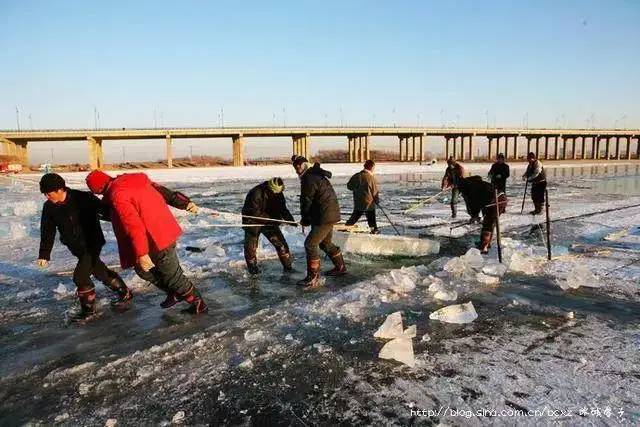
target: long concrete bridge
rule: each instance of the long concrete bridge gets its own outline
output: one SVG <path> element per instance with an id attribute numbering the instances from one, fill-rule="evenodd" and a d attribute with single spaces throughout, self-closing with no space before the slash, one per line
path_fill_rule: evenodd
<path id="1" fill-rule="evenodd" d="M 101 168 L 104 164 L 102 145 L 106 140 L 125 140 L 158 139 L 165 141 L 167 166 L 171 168 L 173 160 L 173 140 L 187 138 L 231 138 L 233 150 L 233 166 L 244 165 L 245 138 L 268 137 L 290 137 L 292 141 L 292 153 L 309 157 L 309 148 L 312 137 L 346 137 L 349 162 L 361 162 L 370 158 L 370 145 L 373 136 L 398 137 L 399 161 L 424 162 L 424 145 L 427 136 L 443 138 L 445 156 L 463 160 L 474 160 L 474 143 L 485 143 L 490 158 L 502 151 L 508 159 L 519 159 L 527 154 L 518 152 L 518 141 L 526 140 L 527 152 L 534 151 L 541 159 L 623 159 L 640 158 L 640 129 L 543 129 L 515 128 L 433 128 L 411 127 L 240 127 L 235 128 L 192 128 L 114 129 L 38 130 L 20 131 L 12 130 L 0 131 L 0 141 L 3 154 L 15 156 L 24 164 L 28 164 L 28 144 L 39 141 L 87 141 L 89 164 L 92 169 Z"/>

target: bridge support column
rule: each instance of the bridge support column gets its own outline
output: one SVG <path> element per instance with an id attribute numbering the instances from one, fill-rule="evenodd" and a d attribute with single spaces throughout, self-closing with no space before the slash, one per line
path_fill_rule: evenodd
<path id="1" fill-rule="evenodd" d="M 464 161 L 465 159 L 465 137 L 466 136 L 462 135 L 460 137 L 460 160 Z"/>
<path id="2" fill-rule="evenodd" d="M 535 154 L 537 160 L 539 158 L 540 150 L 540 137 L 536 137 L 535 140 Z"/>
<path id="3" fill-rule="evenodd" d="M 581 139 L 581 159 L 585 160 L 584 159 L 587 157 L 585 156 L 586 150 L 586 137 L 582 136 Z"/>
<path id="4" fill-rule="evenodd" d="M 532 138 L 530 136 L 526 136 L 527 140 L 527 144 L 526 157 L 531 151 L 531 142 Z"/>
<path id="5" fill-rule="evenodd" d="M 504 150 L 503 153 L 505 155 L 505 159 L 508 159 L 509 157 L 509 136 L 505 136 Z"/>
<path id="6" fill-rule="evenodd" d="M 102 146 L 102 141 L 101 139 L 88 136 L 87 139 L 89 155 L 89 166 L 91 170 L 98 169 L 102 169 L 104 165 L 103 151 Z"/>
<path id="7" fill-rule="evenodd" d="M 167 167 L 169 168 L 173 168 L 173 155 L 172 138 L 170 135 L 166 135 L 165 139 L 166 141 L 166 153 Z"/>
<path id="8" fill-rule="evenodd" d="M 566 159 L 567 155 L 567 139 L 565 136 L 561 136 L 562 142 L 562 150 L 561 159 L 564 160 Z"/>
<path id="9" fill-rule="evenodd" d="M 633 139 L 629 136 L 626 137 L 627 142 L 626 147 L 626 156 L 627 160 L 630 160 L 631 158 L 631 139 Z"/>
<path id="10" fill-rule="evenodd" d="M 606 154 L 605 158 L 608 160 L 609 160 L 611 156 L 610 147 L 611 149 L 610 142 L 611 137 L 607 137 L 605 138 L 606 144 Z"/>
<path id="11" fill-rule="evenodd" d="M 636 159 L 640 159 L 640 136 L 639 136 L 637 137 L 636 138 Z"/>
<path id="12" fill-rule="evenodd" d="M 518 149 L 518 135 L 515 135 L 513 139 L 513 159 L 516 160 L 518 159 L 518 154 L 519 156 Z"/>
<path id="13" fill-rule="evenodd" d="M 619 160 L 621 159 L 620 142 L 620 137 L 616 136 L 615 139 L 615 151 L 616 149 L 615 156 L 618 161 Z"/>
<path id="14" fill-rule="evenodd" d="M 544 136 L 541 138 L 544 138 L 544 158 L 545 160 L 549 160 L 549 147 L 550 137 L 548 136 Z"/>
<path id="15" fill-rule="evenodd" d="M 598 153 L 598 138 L 597 136 L 593 136 L 592 139 L 592 148 L 591 157 L 593 160 L 597 160 L 599 156 Z"/>
<path id="16" fill-rule="evenodd" d="M 403 141 L 401 136 L 398 137 L 399 141 L 399 161 L 403 162 Z M 448 150 L 448 146 L 447 144 L 447 148 Z"/>
<path id="17" fill-rule="evenodd" d="M 487 159 L 491 162 L 491 158 L 493 146 L 493 138 L 491 137 L 487 137 L 488 141 Z"/>
<path id="18" fill-rule="evenodd" d="M 370 141 L 371 137 L 370 134 L 366 134 L 368 135 L 363 136 L 364 144 L 364 159 L 365 161 L 371 159 L 370 146 Z"/>
<path id="19" fill-rule="evenodd" d="M 453 157 L 456 161 L 458 159 L 457 152 L 457 138 L 455 135 L 453 138 L 452 136 L 453 144 Z"/>
<path id="20" fill-rule="evenodd" d="M 445 160 L 446 160 L 450 157 L 449 142 L 449 138 L 447 137 L 445 137 Z"/>
<path id="21" fill-rule="evenodd" d="M 421 165 L 424 161 L 424 139 L 426 138 L 426 134 L 422 134 L 424 135 L 420 135 L 419 140 L 419 161 Z"/>
<path id="22" fill-rule="evenodd" d="M 471 162 L 472 161 L 475 159 L 474 152 L 474 148 L 473 135 L 469 135 L 468 138 L 468 158 Z"/>
<path id="23" fill-rule="evenodd" d="M 243 135 L 240 134 L 232 137 L 233 159 L 233 166 L 243 166 L 244 164 L 245 144 Z"/>

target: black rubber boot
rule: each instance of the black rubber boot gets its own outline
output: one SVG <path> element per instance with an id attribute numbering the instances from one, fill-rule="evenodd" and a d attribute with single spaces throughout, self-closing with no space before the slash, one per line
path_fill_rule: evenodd
<path id="1" fill-rule="evenodd" d="M 487 254 L 491 245 L 492 235 L 492 233 L 488 231 L 485 231 L 481 233 L 481 239 L 479 247 L 481 254 Z"/>
<path id="2" fill-rule="evenodd" d="M 257 260 L 255 259 L 251 259 L 253 260 L 247 260 L 246 263 L 248 272 L 252 275 L 256 275 L 260 274 L 260 270 L 257 264 Z"/>
<path id="3" fill-rule="evenodd" d="M 288 251 L 284 251 L 282 252 L 278 252 L 278 256 L 281 263 L 283 267 L 283 271 L 286 272 L 292 272 L 293 270 L 292 263 L 293 265 L 293 259 L 290 252 Z"/>
<path id="4" fill-rule="evenodd" d="M 311 289 L 316 287 L 320 285 L 320 259 L 307 259 L 307 276 L 303 279 L 297 282 L 297 286 L 301 286 L 305 289 Z"/>
<path id="5" fill-rule="evenodd" d="M 330 258 L 334 265 L 334 268 L 327 272 L 326 275 L 331 276 L 340 276 L 346 274 L 347 272 L 342 253 L 339 251 L 333 255 L 330 255 Z"/>
<path id="6" fill-rule="evenodd" d="M 164 309 L 166 309 L 172 307 L 178 303 L 179 301 L 176 294 L 172 292 L 168 292 L 166 297 L 164 301 L 160 303 L 160 307 Z"/>
<path id="7" fill-rule="evenodd" d="M 89 288 L 91 289 L 82 290 L 78 289 L 77 294 L 81 307 L 80 311 L 69 315 L 69 320 L 73 322 L 82 322 L 90 320 L 96 313 L 95 302 L 96 297 L 95 288 Z"/>
<path id="8" fill-rule="evenodd" d="M 131 302 L 133 298 L 133 294 L 119 275 L 115 275 L 117 276 L 112 277 L 109 282 L 104 284 L 108 287 L 116 294 L 112 299 L 110 303 L 113 308 L 119 311 L 124 311 L 130 308 Z"/>
<path id="9" fill-rule="evenodd" d="M 370 229 L 370 234 L 376 235 L 381 233 L 380 232 L 378 228 L 376 227 Z"/>

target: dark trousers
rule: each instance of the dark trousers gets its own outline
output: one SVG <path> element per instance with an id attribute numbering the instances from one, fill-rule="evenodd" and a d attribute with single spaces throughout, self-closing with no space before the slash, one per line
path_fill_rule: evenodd
<path id="1" fill-rule="evenodd" d="M 311 260 L 315 259 L 319 259 L 319 256 L 318 247 L 324 252 L 331 257 L 337 254 L 341 249 L 332 243 L 333 224 L 323 224 L 321 225 L 312 225 L 310 231 L 305 240 L 305 248 L 307 259 Z"/>
<path id="2" fill-rule="evenodd" d="M 154 285 L 167 293 L 174 293 L 180 295 L 186 294 L 193 286 L 191 282 L 185 275 L 180 265 L 176 250 L 175 243 L 169 247 L 156 253 L 148 254 L 155 265 L 150 271 L 145 272 L 136 264 L 135 269 L 138 276 Z"/>
<path id="3" fill-rule="evenodd" d="M 247 263 L 255 262 L 257 258 L 257 248 L 260 234 L 263 234 L 275 248 L 279 255 L 289 252 L 289 247 L 279 227 L 280 226 L 268 226 L 256 227 L 245 227 L 244 246 L 244 256 Z"/>
<path id="4" fill-rule="evenodd" d="M 483 233 L 485 232 L 492 233 L 494 228 L 496 224 L 497 217 L 498 217 L 495 206 L 491 206 L 483 209 L 483 218 L 481 232 Z M 503 193 L 498 196 L 499 207 L 499 211 L 500 215 L 506 211 L 507 201 L 507 196 Z"/>
<path id="5" fill-rule="evenodd" d="M 351 215 L 349 219 L 346 221 L 346 225 L 350 226 L 356 224 L 363 214 L 366 216 L 367 222 L 369 227 L 377 229 L 376 214 L 375 208 L 367 211 L 358 210 L 354 210 Z"/>
<path id="6" fill-rule="evenodd" d="M 109 269 L 99 257 L 97 254 L 92 254 L 86 253 L 78 258 L 78 262 L 73 273 L 73 280 L 78 290 L 83 291 L 94 289 L 94 285 L 91 279 L 91 275 L 92 275 L 110 289 L 115 290 L 112 283 L 113 279 L 119 277 L 116 272 Z"/>
<path id="7" fill-rule="evenodd" d="M 535 207 L 535 211 L 541 211 L 545 200 L 545 192 L 547 184 L 546 181 L 536 183 L 532 183 L 531 188 L 531 197 Z"/>
<path id="8" fill-rule="evenodd" d="M 495 179 L 491 182 L 493 183 L 494 187 L 498 192 L 499 193 L 506 193 L 506 179 Z"/>

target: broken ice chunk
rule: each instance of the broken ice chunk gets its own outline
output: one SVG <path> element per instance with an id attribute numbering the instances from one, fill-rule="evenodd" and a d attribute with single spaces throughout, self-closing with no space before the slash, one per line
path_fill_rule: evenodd
<path id="1" fill-rule="evenodd" d="M 399 337 L 403 335 L 403 326 L 401 314 L 403 312 L 399 311 L 389 315 L 384 322 L 373 335 L 376 338 L 390 339 Z"/>
<path id="2" fill-rule="evenodd" d="M 439 241 L 403 236 L 375 235 L 355 233 L 336 232 L 333 236 L 334 243 L 342 248 L 343 252 L 374 255 L 397 256 L 424 256 L 438 253 L 440 249 Z"/>
<path id="3" fill-rule="evenodd" d="M 416 337 L 417 333 L 417 329 L 416 325 L 413 325 L 409 327 L 403 332 L 403 337 L 407 338 L 411 338 Z"/>
<path id="4" fill-rule="evenodd" d="M 478 269 L 482 268 L 484 264 L 484 259 L 481 254 L 480 250 L 476 248 L 470 248 L 462 258 L 471 268 Z"/>
<path id="5" fill-rule="evenodd" d="M 445 301 L 454 301 L 456 300 L 458 296 L 456 291 L 454 290 L 449 291 L 444 289 L 439 291 L 434 294 L 434 298 L 438 300 Z"/>
<path id="6" fill-rule="evenodd" d="M 460 324 L 469 323 L 475 320 L 478 316 L 471 301 L 469 303 L 447 306 L 440 309 L 430 314 L 429 318 L 432 320 L 437 320 L 443 322 Z"/>
<path id="7" fill-rule="evenodd" d="M 73 292 L 67 289 L 65 285 L 61 283 L 59 283 L 57 287 L 53 290 L 55 300 L 60 300 L 68 297 L 74 294 L 73 293 Z"/>
<path id="8" fill-rule="evenodd" d="M 482 273 L 492 276 L 496 276 L 500 277 L 504 275 L 507 269 L 505 265 L 498 262 L 494 260 L 488 262 L 482 269 Z"/>
<path id="9" fill-rule="evenodd" d="M 385 344 L 379 353 L 379 357 L 383 359 L 390 359 L 398 361 L 408 366 L 413 367 L 415 366 L 415 360 L 411 338 L 400 337 L 392 340 Z"/>
<path id="10" fill-rule="evenodd" d="M 482 273 L 477 273 L 476 278 L 477 281 L 483 284 L 490 285 L 494 285 L 499 283 L 499 277 L 492 276 Z"/>
<path id="11" fill-rule="evenodd" d="M 576 264 L 566 275 L 564 278 L 556 279 L 556 283 L 564 290 L 571 289 L 576 289 L 582 286 L 589 287 L 600 287 L 601 285 L 596 277 L 589 269 L 589 268 L 581 264 Z"/>

